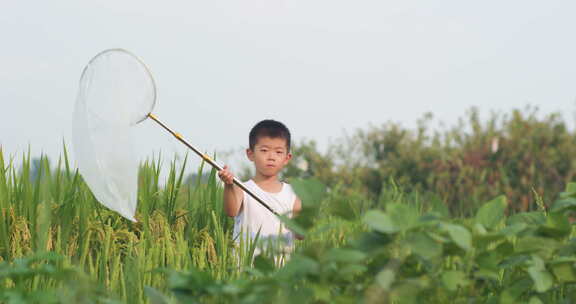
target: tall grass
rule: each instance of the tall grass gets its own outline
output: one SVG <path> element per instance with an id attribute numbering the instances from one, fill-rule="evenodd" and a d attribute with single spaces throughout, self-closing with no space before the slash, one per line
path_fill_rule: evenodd
<path id="1" fill-rule="evenodd" d="M 104 291 L 106 300 L 115 299 L 123 303 L 147 303 L 146 287 L 162 292 L 167 292 L 167 269 L 181 271 L 192 269 L 208 273 L 217 280 L 232 280 L 245 275 L 244 270 L 253 260 L 255 244 L 243 241 L 238 244 L 232 240 L 233 220 L 224 214 L 221 187 L 218 182 L 216 171 L 200 164 L 195 176 L 207 178 L 190 179 L 185 177 L 186 159 L 179 167 L 174 160 L 170 165 L 166 181 L 161 181 L 162 159 L 154 156 L 142 163 L 139 169 L 137 224 L 129 221 L 104 207 L 97 201 L 77 170 L 70 163 L 65 145 L 62 156 L 53 165 L 46 156 L 32 159 L 29 152 L 24 154 L 19 165 L 7 160 L 0 147 L 0 263 L 4 262 L 4 268 L 21 262 L 34 283 L 17 285 L 16 277 L 0 275 L 0 296 L 12 293 L 16 285 L 24 296 L 35 290 L 51 290 L 58 287 L 83 292 L 87 290 L 93 293 L 93 289 L 83 289 L 77 286 L 94 284 Z M 313 236 L 302 245 L 313 244 L 315 239 L 322 238 L 334 245 L 345 241 L 342 231 L 338 232 L 331 231 Z M 76 277 L 86 274 L 84 281 L 57 280 L 58 275 L 65 277 L 74 272 Z M 53 265 L 57 271 L 47 276 L 42 265 Z M 62 258 L 54 259 L 44 253 L 52 254 Z M 68 296 L 72 304 L 78 297 Z"/>
<path id="2" fill-rule="evenodd" d="M 127 303 L 146 303 L 144 287 L 150 286 L 162 291 L 166 291 L 166 275 L 160 269 L 186 270 L 192 267 L 206 271 L 218 278 L 234 278 L 241 273 L 231 252 L 231 220 L 223 214 L 221 191 L 218 186 L 215 172 L 211 170 L 207 183 L 199 180 L 194 184 L 184 184 L 184 173 L 186 162 L 178 168 L 174 161 L 170 167 L 167 180 L 164 186 L 160 186 L 161 159 L 150 159 L 142 164 L 139 173 L 139 183 L 137 223 L 133 223 L 104 208 L 98 203 L 78 172 L 70 164 L 65 146 L 64 153 L 53 166 L 45 156 L 31 160 L 30 153 L 25 154 L 19 167 L 6 159 L 0 149 L 0 261 L 10 262 L 39 253 L 49 251 L 65 258 L 57 263 L 62 267 L 74 267 L 88 274 L 92 281 L 100 285 L 111 293 L 112 297 Z M 29 290 L 47 288 L 54 284 L 50 279 L 37 279 Z M 3 287 L 12 286 L 15 282 L 9 280 L 0 282 Z M 205 168 L 201 165 L 197 172 L 201 177 Z"/>

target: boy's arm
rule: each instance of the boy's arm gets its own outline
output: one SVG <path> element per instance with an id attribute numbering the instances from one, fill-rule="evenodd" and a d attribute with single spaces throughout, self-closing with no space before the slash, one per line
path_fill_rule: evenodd
<path id="1" fill-rule="evenodd" d="M 300 199 L 297 197 L 294 203 L 293 208 L 293 217 L 295 217 L 298 215 L 302 208 L 302 204 Z M 303 238 L 305 237 L 299 234 L 295 233 L 294 234 L 296 239 L 301 240 L 305 239 Z"/>
<path id="2" fill-rule="evenodd" d="M 224 203 L 224 209 L 227 215 L 231 217 L 234 217 L 238 215 L 241 209 L 243 201 L 243 195 L 242 190 L 233 183 L 234 175 L 229 171 L 227 166 L 224 166 L 223 170 L 219 171 L 218 174 L 220 178 L 225 184 L 224 189 L 223 197 Z"/>

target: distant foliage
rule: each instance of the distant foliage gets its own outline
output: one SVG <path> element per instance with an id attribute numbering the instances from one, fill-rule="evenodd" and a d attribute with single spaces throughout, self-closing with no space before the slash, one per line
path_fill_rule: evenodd
<path id="1" fill-rule="evenodd" d="M 295 161 L 291 163 L 287 171 L 287 177 L 313 175 L 329 185 L 340 183 L 357 186 L 374 197 L 382 196 L 382 190 L 392 183 L 408 192 L 432 193 L 444 201 L 453 213 L 459 215 L 470 214 L 480 203 L 500 194 L 504 194 L 509 198 L 511 211 L 527 211 L 536 209 L 535 201 L 540 200 L 547 204 L 562 190 L 566 183 L 574 179 L 576 167 L 576 134 L 568 128 L 560 114 L 540 115 L 536 107 L 528 107 L 523 110 L 515 110 L 508 114 L 492 113 L 487 121 L 481 121 L 478 109 L 472 108 L 456 126 L 439 130 L 432 129 L 433 116 L 427 113 L 419 122 L 416 130 L 408 129 L 396 123 L 387 123 L 358 131 L 333 145 L 324 153 L 318 152 L 314 142 L 304 142 L 294 149 Z M 305 161 L 308 165 L 308 172 L 297 167 Z"/>

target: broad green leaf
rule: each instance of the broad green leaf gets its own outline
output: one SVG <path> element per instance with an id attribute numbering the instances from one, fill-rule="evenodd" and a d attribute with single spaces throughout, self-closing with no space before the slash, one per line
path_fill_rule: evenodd
<path id="1" fill-rule="evenodd" d="M 536 270 L 541 271 L 546 269 L 546 267 L 545 263 L 543 259 L 535 255 L 533 255 L 532 258 L 527 264 L 529 264 L 531 268 L 535 269 Z"/>
<path id="2" fill-rule="evenodd" d="M 545 292 L 553 286 L 554 282 L 554 278 L 546 269 L 544 261 L 538 256 L 532 256 L 531 266 L 527 270 L 534 283 L 534 286 L 537 292 Z"/>
<path id="3" fill-rule="evenodd" d="M 417 255 L 425 259 L 431 259 L 437 257 L 441 255 L 443 246 L 439 243 L 431 238 L 424 232 L 414 232 L 416 233 L 411 233 L 406 237 L 405 241 L 409 248 Z"/>
<path id="4" fill-rule="evenodd" d="M 569 197 L 576 197 L 576 183 L 572 182 L 571 182 L 567 184 L 565 191 L 560 193 L 560 197 L 564 198 Z"/>
<path id="5" fill-rule="evenodd" d="M 419 304 L 419 293 L 422 289 L 418 286 L 415 286 L 415 284 L 397 284 L 393 289 L 390 294 L 390 299 L 389 303 L 415 304 Z M 378 296 L 380 297 L 372 299 L 369 303 L 388 303 L 387 301 L 383 301 L 382 296 Z"/>
<path id="6" fill-rule="evenodd" d="M 529 301 L 528 304 L 544 304 L 538 297 L 534 296 L 532 296 Z"/>
<path id="7" fill-rule="evenodd" d="M 309 229 L 313 227 L 318 221 L 320 208 L 316 205 L 303 205 L 301 210 L 298 215 L 294 218 L 292 220 L 295 224 L 304 229 Z"/>
<path id="8" fill-rule="evenodd" d="M 469 283 L 464 272 L 451 270 L 452 271 L 447 271 L 443 272 L 441 278 L 442 282 L 446 288 L 450 291 L 455 291 L 460 287 L 464 287 L 468 285 Z"/>
<path id="9" fill-rule="evenodd" d="M 552 270 L 552 272 L 556 278 L 560 283 L 572 283 L 576 282 L 576 275 L 575 266 L 576 258 L 572 257 L 568 257 L 562 258 L 562 257 L 550 262 L 550 267 Z"/>
<path id="10" fill-rule="evenodd" d="M 476 222 L 481 224 L 485 227 L 491 229 L 495 228 L 504 218 L 505 214 L 505 210 L 507 206 L 507 202 L 506 197 L 502 195 L 483 205 L 478 211 L 475 218 Z"/>
<path id="11" fill-rule="evenodd" d="M 433 231 L 427 231 L 428 236 L 429 236 L 434 240 L 442 244 L 450 242 L 451 240 L 450 238 L 440 234 Z"/>
<path id="12" fill-rule="evenodd" d="M 569 242 L 564 243 L 562 247 L 558 250 L 557 254 L 560 256 L 564 257 L 565 256 L 576 256 L 576 239 L 574 238 L 573 238 L 568 241 Z"/>
<path id="13" fill-rule="evenodd" d="M 495 281 L 498 281 L 499 279 L 499 273 L 496 271 L 485 269 L 480 269 L 474 273 L 474 277 L 481 279 L 487 279 Z"/>
<path id="14" fill-rule="evenodd" d="M 150 301 L 151 304 L 166 304 L 170 303 L 167 297 L 160 292 L 154 288 L 149 286 L 144 286 L 144 292 Z"/>
<path id="15" fill-rule="evenodd" d="M 386 291 L 388 291 L 395 280 L 395 272 L 390 269 L 384 269 L 377 274 L 376 278 L 376 282 Z"/>
<path id="16" fill-rule="evenodd" d="M 317 261 L 308 257 L 300 255 L 294 255 L 284 267 L 280 268 L 279 272 L 279 277 L 283 279 L 290 280 L 294 279 L 295 277 L 309 275 L 316 275 L 319 271 L 320 267 Z"/>
<path id="17" fill-rule="evenodd" d="M 546 217 L 544 212 L 539 211 L 535 211 L 533 212 L 524 212 L 515 214 L 509 217 L 507 222 L 509 225 L 513 225 L 519 223 L 521 223 L 529 225 L 529 226 L 538 225 L 544 224 L 546 221 Z"/>
<path id="18" fill-rule="evenodd" d="M 528 291 L 529 291 L 533 284 L 529 278 L 525 277 L 525 278 L 511 282 L 512 284 L 504 289 L 504 291 L 500 295 L 500 303 L 505 304 L 514 304 L 518 303 L 518 298 Z"/>
<path id="19" fill-rule="evenodd" d="M 483 235 L 487 234 L 487 231 L 485 227 L 481 224 L 477 222 L 473 224 L 473 234 L 476 235 Z"/>
<path id="20" fill-rule="evenodd" d="M 328 207 L 329 214 L 336 216 L 349 221 L 356 219 L 359 213 L 353 206 L 359 203 L 349 197 L 338 197 L 336 198 L 332 198 Z"/>
<path id="21" fill-rule="evenodd" d="M 572 283 L 576 282 L 576 272 L 575 274 L 573 263 L 562 263 L 560 264 L 556 264 L 552 266 L 551 267 L 554 275 L 560 283 Z"/>
<path id="22" fill-rule="evenodd" d="M 389 215 L 380 211 L 375 210 L 371 210 L 366 213 L 364 217 L 364 222 L 372 229 L 379 232 L 386 233 L 394 233 L 399 232 L 400 228 L 396 226 Z"/>
<path id="23" fill-rule="evenodd" d="M 289 218 L 289 217 L 285 215 L 281 215 L 278 217 L 280 220 L 285 226 L 287 228 L 294 233 L 304 236 L 305 236 L 307 231 L 306 230 L 301 223 L 300 223 L 295 219 Z M 307 216 L 305 215 L 299 214 L 298 218 L 301 219 L 301 216 Z"/>
<path id="24" fill-rule="evenodd" d="M 329 301 L 331 297 L 329 296 L 331 295 L 330 291 L 330 287 L 325 284 L 313 284 L 312 287 L 314 294 L 315 299 L 321 302 L 325 302 Z"/>
<path id="25" fill-rule="evenodd" d="M 514 223 L 510 225 L 497 232 L 499 234 L 507 237 L 511 236 L 515 236 L 521 232 L 528 228 L 528 225 L 524 223 Z"/>
<path id="26" fill-rule="evenodd" d="M 330 249 L 326 255 L 326 259 L 329 261 L 344 263 L 360 263 L 366 258 L 366 254 L 362 252 L 357 250 L 349 249 L 334 248 Z"/>
<path id="27" fill-rule="evenodd" d="M 479 248 L 483 248 L 488 245 L 493 244 L 494 242 L 503 240 L 507 237 L 497 232 L 490 232 L 492 233 L 487 233 L 480 235 L 475 235 L 474 239 L 475 243 L 475 246 Z"/>
<path id="28" fill-rule="evenodd" d="M 550 209 L 553 212 L 563 212 L 569 210 L 576 210 L 576 198 L 572 196 L 568 197 L 565 197 L 558 200 L 553 203 Z"/>
<path id="29" fill-rule="evenodd" d="M 362 274 L 362 273 L 366 272 L 368 268 L 365 266 L 361 264 L 348 264 L 339 268 L 338 273 L 341 278 L 352 278 L 356 275 Z"/>
<path id="30" fill-rule="evenodd" d="M 468 251 L 472 248 L 471 243 L 471 235 L 469 231 L 464 227 L 459 225 L 451 224 L 447 224 L 442 226 L 448 233 L 451 239 L 461 248 Z"/>
<path id="31" fill-rule="evenodd" d="M 221 287 L 221 291 L 223 294 L 232 295 L 236 295 L 240 294 L 243 290 L 242 286 L 238 282 L 232 281 L 232 282 L 225 284 L 222 286 Z"/>
<path id="32" fill-rule="evenodd" d="M 528 268 L 528 272 L 534 283 L 534 288 L 535 286 L 536 291 L 540 293 L 545 292 L 551 288 L 553 286 L 554 280 L 553 276 L 547 271 L 542 271 L 536 270 L 532 268 Z"/>
<path id="33" fill-rule="evenodd" d="M 524 254 L 522 255 L 512 256 L 504 259 L 499 265 L 500 268 L 505 269 L 513 269 L 516 267 L 520 267 L 524 265 L 529 259 L 530 261 L 530 256 Z"/>
<path id="34" fill-rule="evenodd" d="M 475 237 L 476 245 L 481 247 L 492 244 L 496 241 L 501 241 L 511 236 L 516 236 L 527 229 L 528 225 L 524 223 L 518 222 L 520 223 L 515 223 L 500 230 L 493 231 L 482 235 L 478 235 Z"/>
<path id="35" fill-rule="evenodd" d="M 372 231 L 361 234 L 359 238 L 351 242 L 355 247 L 369 254 L 373 252 L 378 251 L 384 249 L 386 245 L 390 243 L 393 239 L 393 237 L 387 234 L 380 233 L 373 231 Z"/>
<path id="36" fill-rule="evenodd" d="M 516 243 L 516 253 L 536 253 L 545 258 L 551 257 L 554 252 L 560 245 L 560 243 L 554 239 L 541 237 L 530 236 L 526 236 L 518 239 Z"/>
<path id="37" fill-rule="evenodd" d="M 565 192 L 570 193 L 576 194 L 576 184 L 575 182 L 572 182 L 568 183 L 566 187 Z"/>
<path id="38" fill-rule="evenodd" d="M 551 264 L 562 263 L 572 262 L 570 263 L 576 263 L 576 257 L 568 256 L 562 256 L 557 258 L 556 258 L 552 261 L 548 262 Z M 576 264 L 575 265 L 576 267 Z"/>
<path id="39" fill-rule="evenodd" d="M 497 252 L 501 255 L 506 257 L 511 255 L 515 253 L 514 251 L 514 247 L 512 243 L 508 241 L 505 241 L 497 246 L 495 250 Z"/>
<path id="40" fill-rule="evenodd" d="M 442 221 L 443 218 L 441 217 L 437 214 L 433 213 L 429 212 L 431 213 L 426 213 L 420 216 L 418 220 L 419 220 L 420 224 L 425 225 L 433 225 L 438 223 Z"/>
<path id="41" fill-rule="evenodd" d="M 326 192 L 326 187 L 321 182 L 313 178 L 311 179 L 294 179 L 290 181 L 292 187 L 302 202 L 302 209 L 296 218 L 290 220 L 282 219 L 290 229 L 299 234 L 304 235 L 304 229 L 309 229 L 316 223 L 319 215 L 320 204 L 322 200 L 324 200 Z"/>
<path id="42" fill-rule="evenodd" d="M 499 304 L 500 302 L 499 303 L 499 298 L 498 296 L 493 294 L 494 295 L 488 295 L 485 304 Z"/>
<path id="43" fill-rule="evenodd" d="M 419 218 L 420 218 L 418 210 L 414 206 L 410 204 L 395 203 L 391 203 L 386 206 L 386 212 L 390 217 L 395 225 L 403 231 L 408 230 L 415 227 L 419 225 Z"/>
<path id="44" fill-rule="evenodd" d="M 550 212 L 546 218 L 546 223 L 537 229 L 539 234 L 555 238 L 562 238 L 569 235 L 571 231 L 571 226 L 567 216 L 562 212 Z"/>
<path id="45" fill-rule="evenodd" d="M 273 261 L 271 258 L 263 256 L 264 255 L 259 255 L 254 258 L 254 267 L 263 273 L 269 273 L 275 270 L 275 266 Z"/>
<path id="46" fill-rule="evenodd" d="M 294 179 L 290 180 L 290 184 L 295 192 L 302 201 L 303 205 L 310 204 L 317 205 L 324 199 L 326 192 L 326 188 L 324 184 L 318 180 L 314 178 L 308 179 Z"/>
<path id="47" fill-rule="evenodd" d="M 476 263 L 480 266 L 482 270 L 498 270 L 500 262 L 503 260 L 503 257 L 498 251 L 494 250 L 489 250 L 491 251 L 487 251 L 483 252 L 476 257 Z"/>

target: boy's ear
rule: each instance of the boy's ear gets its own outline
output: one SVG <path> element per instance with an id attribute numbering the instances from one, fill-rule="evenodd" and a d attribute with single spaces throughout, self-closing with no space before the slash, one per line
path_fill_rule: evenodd
<path id="1" fill-rule="evenodd" d="M 248 148 L 247 150 L 246 148 L 246 154 L 248 158 L 250 161 L 254 161 L 254 154 L 252 150 L 253 149 Z"/>

